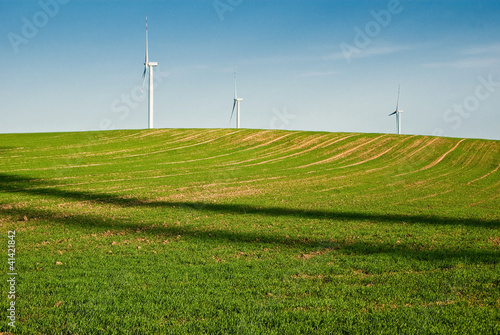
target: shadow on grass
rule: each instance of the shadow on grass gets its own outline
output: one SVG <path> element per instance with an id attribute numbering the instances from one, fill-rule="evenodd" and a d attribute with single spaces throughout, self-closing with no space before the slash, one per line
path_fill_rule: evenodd
<path id="1" fill-rule="evenodd" d="M 240 243 L 277 244 L 306 251 L 310 250 L 341 249 L 343 253 L 359 255 L 380 254 L 391 254 L 398 257 L 407 257 L 431 261 L 465 259 L 477 263 L 497 264 L 498 260 L 498 253 L 490 250 L 464 249 L 418 250 L 408 245 L 374 244 L 363 242 L 334 241 L 323 239 L 293 238 L 256 231 L 246 232 L 214 229 L 206 227 L 160 225 L 162 226 L 141 226 L 122 218 L 112 219 L 93 214 L 65 213 L 48 209 L 22 208 L 0 203 L 0 216 L 7 216 L 14 220 L 23 220 L 23 218 L 43 220 L 53 223 L 103 231 L 110 230 L 128 230 L 134 233 L 138 228 L 141 233 L 172 236 L 180 235 L 192 239 L 198 239 L 207 243 L 223 244 L 229 242 Z M 440 224 L 474 226 L 493 228 L 499 227 L 499 220 L 462 219 L 433 216 L 407 215 L 386 215 L 352 212 L 344 212 L 294 209 L 282 207 L 274 207 L 262 208 L 254 206 L 234 204 L 217 204 L 207 203 L 151 201 L 135 198 L 122 198 L 115 195 L 65 190 L 36 179 L 19 176 L 0 174 L 0 192 L 19 193 L 30 195 L 57 198 L 67 200 L 87 201 L 124 207 L 185 209 L 187 207 L 195 211 L 215 213 L 298 217 L 312 219 L 353 220 L 399 224 L 403 222 L 409 223 L 438 225 Z"/>
<path id="2" fill-rule="evenodd" d="M 356 212 L 317 210 L 309 210 L 281 207 L 263 207 L 240 204 L 222 204 L 181 201 L 151 201 L 147 199 L 133 198 L 127 198 L 105 193 L 94 193 L 70 190 L 64 190 L 55 185 L 51 185 L 37 179 L 14 175 L 0 174 L 0 191 L 11 193 L 22 193 L 37 196 L 43 196 L 81 201 L 91 201 L 96 203 L 109 204 L 124 207 L 175 208 L 190 208 L 197 211 L 230 214 L 262 215 L 279 217 L 284 216 L 311 219 L 322 219 L 377 222 L 382 223 L 393 223 L 397 224 L 404 223 L 438 225 L 455 225 L 488 228 L 500 228 L 500 220 L 469 218 L 455 218 L 432 215 L 411 215 L 383 214 Z"/>
<path id="3" fill-rule="evenodd" d="M 167 239 L 173 239 L 179 235 L 188 240 L 193 240 L 217 246 L 229 243 L 240 244 L 251 244 L 263 246 L 276 245 L 296 250 L 301 253 L 317 252 L 328 257 L 327 253 L 335 250 L 348 255 L 372 255 L 385 254 L 394 257 L 440 263 L 459 262 L 468 262 L 478 264 L 497 264 L 499 259 L 497 250 L 480 250 L 470 248 L 466 249 L 453 247 L 431 250 L 418 250 L 418 247 L 405 244 L 399 244 L 383 243 L 375 244 L 363 241 L 354 242 L 341 239 L 337 240 L 323 238 L 295 237 L 287 237 L 283 235 L 267 233 L 258 230 L 241 232 L 243 231 L 210 228 L 205 226 L 193 226 L 189 225 L 179 226 L 167 225 L 141 226 L 122 218 L 111 219 L 96 215 L 71 214 L 39 209 L 4 206 L 0 203 L 0 217 L 9 216 L 14 219 L 26 217 L 30 220 L 41 220 L 60 225 L 79 227 L 94 233 L 106 235 L 108 230 L 159 236 L 163 236 Z"/>

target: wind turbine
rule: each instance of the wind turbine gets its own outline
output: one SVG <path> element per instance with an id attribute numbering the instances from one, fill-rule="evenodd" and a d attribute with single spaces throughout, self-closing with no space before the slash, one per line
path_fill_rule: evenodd
<path id="1" fill-rule="evenodd" d="M 244 100 L 243 99 L 237 97 L 236 78 L 236 72 L 234 75 L 234 97 L 233 102 L 234 100 L 231 117 L 229 122 L 231 122 L 235 109 L 236 108 L 237 109 L 236 124 L 237 128 L 240 128 L 240 101 Z"/>
<path id="2" fill-rule="evenodd" d="M 399 110 L 399 102 L 400 88 L 400 84 L 398 87 L 398 94 L 396 110 L 392 113 L 388 115 L 391 116 L 395 114 L 396 114 L 397 133 L 400 134 L 401 134 L 401 114 L 403 111 L 404 110 Z"/>
<path id="3" fill-rule="evenodd" d="M 153 67 L 155 67 L 159 64 L 156 62 L 150 62 L 148 58 L 148 37 L 147 18 L 146 14 L 146 37 L 145 60 L 145 66 L 143 74 L 143 84 L 142 89 L 143 91 L 146 77 L 146 73 L 149 68 L 149 76 L 148 99 L 148 128 L 151 129 L 153 128 L 153 93 L 154 89 L 153 78 Z M 142 90 L 141 94 L 142 96 Z"/>

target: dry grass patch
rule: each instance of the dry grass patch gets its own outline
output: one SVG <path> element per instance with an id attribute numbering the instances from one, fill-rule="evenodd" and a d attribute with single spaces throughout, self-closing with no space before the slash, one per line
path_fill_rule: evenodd
<path id="1" fill-rule="evenodd" d="M 308 253 L 303 253 L 299 256 L 295 257 L 297 259 L 307 260 L 312 258 L 315 257 L 323 255 L 331 251 L 340 249 L 340 247 L 330 247 L 332 248 L 327 248 L 322 250 L 310 252 Z"/>

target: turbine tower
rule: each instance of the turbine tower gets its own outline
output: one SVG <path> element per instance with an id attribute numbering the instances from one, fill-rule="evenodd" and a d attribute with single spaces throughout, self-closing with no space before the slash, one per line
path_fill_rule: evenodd
<path id="1" fill-rule="evenodd" d="M 401 134 L 401 114 L 403 111 L 404 110 L 399 110 L 399 100 L 400 90 L 400 86 L 398 86 L 398 95 L 396 109 L 393 113 L 389 114 L 389 116 L 396 114 L 397 133 L 400 134 Z"/>
<path id="2" fill-rule="evenodd" d="M 147 18 L 146 14 L 146 37 L 145 60 L 145 66 L 143 74 L 143 85 L 142 89 L 143 91 L 146 77 L 146 73 L 149 68 L 149 76 L 148 99 L 148 128 L 151 129 L 153 128 L 153 109 L 154 105 L 153 96 L 154 89 L 153 78 L 153 67 L 155 67 L 159 64 L 156 62 L 150 62 L 148 58 L 148 37 Z M 142 96 L 142 90 L 141 94 Z"/>
<path id="3" fill-rule="evenodd" d="M 234 112 L 235 108 L 237 109 L 236 123 L 236 127 L 239 128 L 240 128 L 240 101 L 244 100 L 243 99 L 237 97 L 236 77 L 236 72 L 234 75 L 234 95 L 232 112 L 231 116 L 230 121 L 231 122 Z"/>

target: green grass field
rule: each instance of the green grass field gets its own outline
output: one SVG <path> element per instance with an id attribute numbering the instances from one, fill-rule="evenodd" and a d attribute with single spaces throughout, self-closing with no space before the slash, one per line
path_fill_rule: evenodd
<path id="1" fill-rule="evenodd" d="M 0 332 L 27 334 L 500 334 L 500 141 L 391 135 L 220 129 L 171 129 L 102 132 L 0 135 L 0 226 L 2 258 L 1 315 Z M 16 299 L 9 299 L 8 231 L 15 231 Z M 7 310 L 11 301 L 15 301 L 15 329 L 8 325 Z"/>

